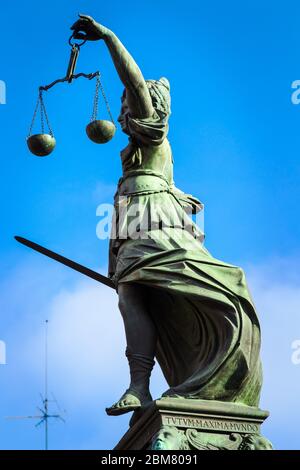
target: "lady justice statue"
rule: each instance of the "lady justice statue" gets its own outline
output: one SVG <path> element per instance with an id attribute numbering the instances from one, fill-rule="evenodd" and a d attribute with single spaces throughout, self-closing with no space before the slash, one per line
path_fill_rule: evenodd
<path id="1" fill-rule="evenodd" d="M 120 79 L 124 86 L 120 116 L 118 120 L 124 133 L 129 136 L 129 143 L 121 153 L 123 174 L 119 182 L 115 200 L 114 231 L 110 243 L 110 276 L 114 281 L 119 297 L 119 307 L 124 321 L 127 344 L 126 355 L 128 359 L 131 379 L 129 387 L 117 402 L 106 410 L 108 415 L 117 415 L 137 410 L 152 400 L 149 388 L 149 381 L 155 357 L 159 363 L 170 388 L 165 392 L 164 396 L 217 400 L 254 406 L 258 405 L 262 379 L 260 357 L 260 330 L 257 315 L 246 284 L 244 273 L 240 268 L 215 259 L 203 245 L 204 235 L 189 215 L 201 209 L 201 204 L 197 199 L 185 194 L 174 186 L 172 153 L 168 137 L 168 122 L 170 115 L 170 85 L 167 79 L 146 80 L 135 61 L 114 33 L 88 16 L 80 15 L 80 19 L 71 28 L 76 39 L 103 40 L 109 51 Z M 143 219 L 127 237 L 123 236 L 137 208 Z"/>

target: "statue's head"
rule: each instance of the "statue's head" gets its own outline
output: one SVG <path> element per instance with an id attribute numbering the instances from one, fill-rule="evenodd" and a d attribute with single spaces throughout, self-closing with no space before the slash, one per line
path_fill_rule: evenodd
<path id="1" fill-rule="evenodd" d="M 157 433 L 154 437 L 152 441 L 152 450 L 181 450 L 183 447 L 183 436 L 178 429 L 174 426 L 163 426 Z"/>
<path id="2" fill-rule="evenodd" d="M 146 80 L 147 85 L 149 90 L 152 101 L 152 104 L 155 110 L 163 113 L 168 116 L 171 112 L 170 84 L 168 80 L 164 76 L 158 80 Z"/>
<path id="3" fill-rule="evenodd" d="M 163 77 L 158 80 L 146 80 L 146 83 L 149 90 L 152 101 L 153 108 L 160 114 L 165 115 L 170 115 L 171 111 L 170 84 L 166 78 Z M 121 99 L 122 104 L 120 114 L 118 120 L 121 126 L 123 132 L 128 133 L 128 122 L 127 118 L 129 110 L 126 98 L 126 89 L 124 89 Z"/>

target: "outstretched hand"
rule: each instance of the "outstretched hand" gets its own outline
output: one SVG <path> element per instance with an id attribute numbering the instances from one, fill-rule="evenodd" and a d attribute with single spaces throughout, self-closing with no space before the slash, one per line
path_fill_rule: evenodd
<path id="1" fill-rule="evenodd" d="M 80 39 L 92 41 L 103 39 L 109 30 L 105 27 L 98 23 L 91 17 L 87 15 L 80 14 L 79 17 L 80 19 L 75 22 L 71 27 L 71 30 L 73 30 L 73 35 L 74 39 Z"/>

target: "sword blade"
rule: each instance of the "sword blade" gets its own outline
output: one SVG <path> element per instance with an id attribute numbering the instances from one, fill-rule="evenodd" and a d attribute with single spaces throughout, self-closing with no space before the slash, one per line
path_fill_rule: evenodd
<path id="1" fill-rule="evenodd" d="M 15 236 L 16 241 L 36 251 L 77 271 L 111 288 L 115 289 L 114 283 L 107 277 L 102 275 L 97 272 L 90 269 L 78 263 L 71 260 L 48 249 L 36 243 L 19 236 Z"/>

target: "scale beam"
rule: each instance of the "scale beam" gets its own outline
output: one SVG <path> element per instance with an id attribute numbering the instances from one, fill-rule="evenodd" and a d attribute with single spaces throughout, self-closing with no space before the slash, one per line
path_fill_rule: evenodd
<path id="1" fill-rule="evenodd" d="M 41 86 L 39 88 L 40 91 L 47 91 L 58 83 L 69 82 L 70 84 L 70 79 L 67 75 L 66 77 L 59 79 L 56 80 L 50 83 L 49 85 Z M 73 75 L 71 75 L 71 79 L 73 80 L 78 78 L 81 77 L 88 78 L 86 79 L 91 80 L 97 76 L 100 76 L 100 72 L 98 71 L 96 71 L 96 72 L 88 74 L 82 73 L 83 72 Z"/>

